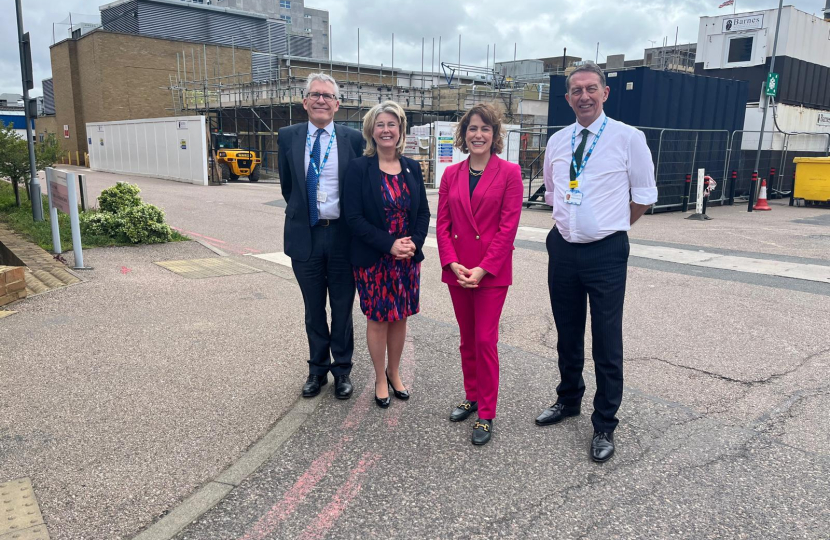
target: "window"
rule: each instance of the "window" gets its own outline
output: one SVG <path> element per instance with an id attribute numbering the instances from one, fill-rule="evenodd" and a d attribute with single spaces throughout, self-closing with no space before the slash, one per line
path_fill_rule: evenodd
<path id="1" fill-rule="evenodd" d="M 329 37 L 328 36 L 328 34 L 324 32 L 323 34 L 322 32 L 322 37 L 325 38 Z"/>
<path id="2" fill-rule="evenodd" d="M 291 1 L 289 0 L 280 0 L 280 7 L 283 8 L 287 9 L 291 9 Z"/>
<path id="3" fill-rule="evenodd" d="M 729 40 L 729 46 L 727 63 L 737 63 L 750 62 L 752 58 L 752 53 L 754 37 L 737 37 Z"/>
<path id="4" fill-rule="evenodd" d="M 291 16 L 285 15 L 280 15 L 280 19 L 284 20 L 288 25 L 292 24 Z"/>
<path id="5" fill-rule="evenodd" d="M 305 28 L 305 30 L 304 28 L 305 32 L 310 33 L 312 32 L 312 29 L 310 28 Z"/>
<path id="6" fill-rule="evenodd" d="M 304 18 L 306 19 L 310 19 L 312 18 L 310 14 L 304 14 Z"/>

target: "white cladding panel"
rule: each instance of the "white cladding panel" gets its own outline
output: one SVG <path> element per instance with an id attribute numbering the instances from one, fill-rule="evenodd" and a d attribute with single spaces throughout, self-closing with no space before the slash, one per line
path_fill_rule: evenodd
<path id="1" fill-rule="evenodd" d="M 764 64 L 773 51 L 775 30 L 778 10 L 773 9 L 712 17 L 700 17 L 699 32 L 696 56 L 696 63 L 704 63 L 704 69 L 718 69 L 744 67 Z M 798 10 L 791 6 L 785 6 L 782 10 L 782 14 L 778 45 L 776 56 L 785 56 L 824 66 L 830 67 L 830 23 L 818 17 Z M 751 58 L 740 62 L 729 62 L 729 48 L 731 39 L 753 38 Z"/>
<path id="2" fill-rule="evenodd" d="M 200 185 L 208 185 L 207 154 L 207 135 L 204 115 L 122 121 L 87 123 L 86 127 L 89 146 L 91 170 L 162 178 Z"/>

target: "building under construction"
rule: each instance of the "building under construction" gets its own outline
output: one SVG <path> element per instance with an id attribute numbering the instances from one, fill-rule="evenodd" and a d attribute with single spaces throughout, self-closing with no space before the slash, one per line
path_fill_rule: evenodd
<path id="1" fill-rule="evenodd" d="M 525 126 L 545 126 L 547 111 L 547 91 L 510 84 L 492 69 L 441 62 L 441 71 L 413 71 L 343 62 L 328 62 L 273 54 L 266 63 L 252 64 L 250 73 L 243 70 L 237 64 L 230 75 L 221 75 L 228 67 L 203 63 L 196 68 L 197 76 L 193 78 L 193 68 L 184 68 L 185 62 L 199 61 L 199 55 L 192 57 L 185 54 L 177 59 L 179 67 L 170 88 L 174 116 L 205 115 L 211 132 L 232 132 L 237 134 L 243 147 L 256 150 L 262 154 L 263 168 L 266 172 L 276 170 L 277 133 L 279 128 L 307 120 L 306 112 L 302 106 L 307 76 L 316 72 L 328 73 L 339 82 L 340 108 L 334 120 L 359 129 L 362 125 L 362 116 L 374 105 L 385 100 L 395 100 L 406 110 L 409 126 L 457 120 L 474 104 L 482 102 L 494 103 L 504 112 L 507 123 Z M 198 77 L 199 72 L 210 75 Z"/>

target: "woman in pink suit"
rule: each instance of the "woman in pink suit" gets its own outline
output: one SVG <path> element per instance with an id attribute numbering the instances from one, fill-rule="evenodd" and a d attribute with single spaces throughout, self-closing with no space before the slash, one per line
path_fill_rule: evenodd
<path id="1" fill-rule="evenodd" d="M 478 419 L 473 428 L 472 441 L 474 445 L 484 445 L 491 439 L 498 395 L 499 369 L 497 346 L 499 319 L 509 286 L 512 282 L 512 254 L 521 212 L 523 189 L 520 167 L 497 157 L 503 148 L 501 114 L 489 104 L 478 104 L 469 110 L 459 122 L 454 145 L 470 155 L 469 159 L 446 168 L 440 184 L 437 223 L 437 239 L 440 259 L 443 270 L 442 281 L 448 285 L 460 331 L 460 351 L 466 399 L 451 412 L 450 420 L 456 422 L 464 420 L 477 410 Z"/>

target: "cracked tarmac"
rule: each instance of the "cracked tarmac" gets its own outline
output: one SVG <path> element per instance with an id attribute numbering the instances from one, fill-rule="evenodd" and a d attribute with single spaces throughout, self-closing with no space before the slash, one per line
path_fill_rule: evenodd
<path id="1" fill-rule="evenodd" d="M 307 419 L 265 464 L 179 535 L 178 540 L 318 538 L 621 538 L 826 539 L 830 509 L 830 432 L 826 430 L 830 397 L 830 285 L 635 260 L 630 266 L 624 323 L 626 388 L 617 432 L 618 454 L 603 466 L 588 461 L 594 387 L 591 360 L 586 362 L 583 414 L 556 426 L 537 428 L 533 418 L 556 398 L 556 337 L 547 294 L 547 254 L 536 245 L 516 242 L 515 277 L 500 324 L 501 390 L 493 441 L 482 449 L 470 445 L 471 421 L 452 425 L 445 417 L 462 397 L 457 325 L 432 247 L 422 268 L 421 314 L 411 319 L 408 359 L 402 377 L 414 396 L 383 411 L 373 404 L 372 373 L 365 345 L 365 324 L 356 309 L 355 397 L 345 403 L 334 399 L 328 385 Z M 4 476 L 32 476 L 53 540 L 129 539 L 219 475 L 292 410 L 305 374 L 301 297 L 289 268 L 236 253 L 281 251 L 283 208 L 266 203 L 278 200 L 278 186 L 237 184 L 206 190 L 152 179 L 126 178 L 142 185 L 144 199 L 165 208 L 172 224 L 212 239 L 237 261 L 263 270 L 256 274 L 186 281 L 154 265 L 155 261 L 215 256 L 197 243 L 88 251 L 88 281 L 70 290 L 25 300 L 2 325 L 19 342 L 1 342 L 0 459 Z M 685 221 L 682 214 L 645 216 L 631 233 L 632 240 L 760 255 L 770 259 L 830 260 L 821 210 L 783 207 L 773 200 L 773 212 L 748 214 L 738 208 L 712 208 L 708 224 Z M 550 213 L 525 210 L 522 226 L 550 227 Z M 90 173 L 91 195 L 115 176 Z M 586 336 L 586 356 L 591 352 L 590 324 Z"/>

